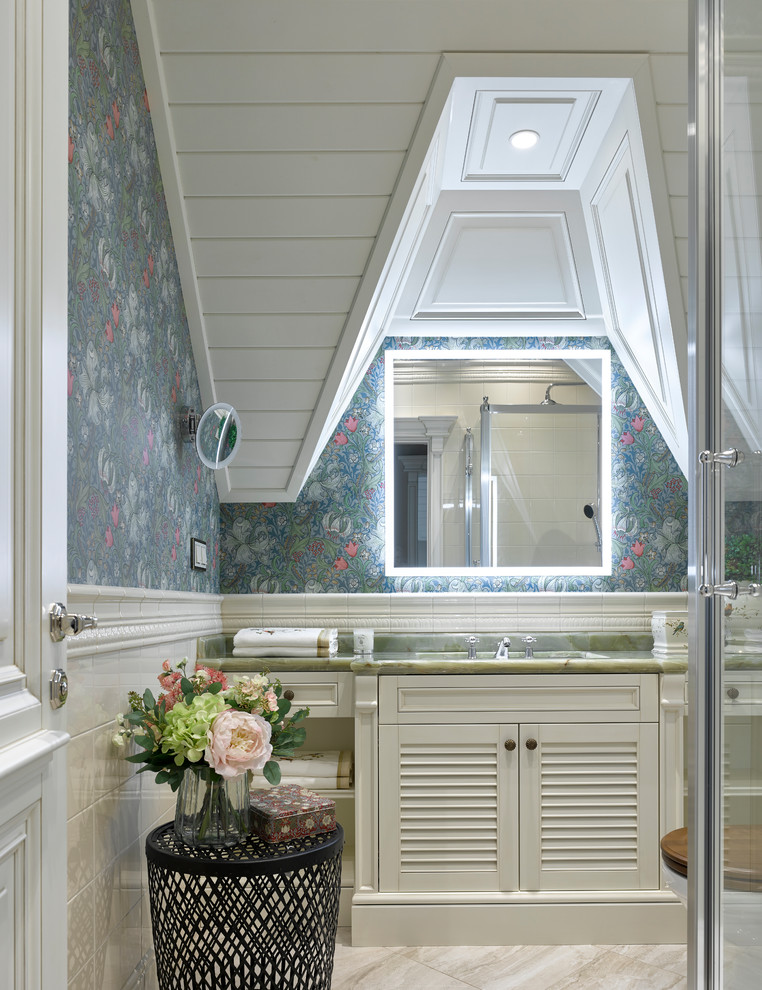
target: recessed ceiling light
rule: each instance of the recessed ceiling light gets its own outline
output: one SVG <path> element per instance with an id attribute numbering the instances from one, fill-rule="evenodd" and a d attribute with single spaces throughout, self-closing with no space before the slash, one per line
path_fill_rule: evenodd
<path id="1" fill-rule="evenodd" d="M 520 130 L 512 134 L 509 139 L 512 146 L 517 149 L 524 150 L 531 148 L 539 141 L 539 134 L 533 130 Z"/>

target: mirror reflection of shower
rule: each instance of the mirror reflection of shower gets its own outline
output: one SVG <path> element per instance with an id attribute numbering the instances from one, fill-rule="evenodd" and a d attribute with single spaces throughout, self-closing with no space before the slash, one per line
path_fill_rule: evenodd
<path id="1" fill-rule="evenodd" d="M 387 548 L 387 569 L 464 574 L 480 570 L 529 574 L 604 573 L 611 557 L 607 539 L 596 523 L 610 504 L 610 445 L 600 440 L 610 435 L 610 405 L 600 399 L 610 391 L 609 352 L 594 350 L 496 350 L 473 352 L 387 352 L 387 387 L 391 384 L 393 417 L 388 434 L 395 440 L 387 450 L 387 464 L 394 481 L 393 517 L 387 500 L 387 541 L 393 532 L 393 560 Z M 593 527 L 579 510 L 587 503 L 595 508 Z"/>
<path id="2" fill-rule="evenodd" d="M 586 503 L 583 508 L 583 512 L 586 518 L 591 519 L 594 523 L 596 535 L 596 548 L 600 551 L 602 547 L 602 543 L 600 527 L 598 521 L 596 507 L 590 503 Z"/>

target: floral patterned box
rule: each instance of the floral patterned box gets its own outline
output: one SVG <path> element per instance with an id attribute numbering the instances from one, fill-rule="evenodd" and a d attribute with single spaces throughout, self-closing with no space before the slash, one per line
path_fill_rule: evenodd
<path id="1" fill-rule="evenodd" d="M 251 825 L 252 831 L 265 841 L 274 842 L 303 837 L 317 833 L 333 831 L 336 827 L 335 802 L 316 793 L 296 785 L 282 785 L 271 789 L 252 791 L 250 797 Z"/>

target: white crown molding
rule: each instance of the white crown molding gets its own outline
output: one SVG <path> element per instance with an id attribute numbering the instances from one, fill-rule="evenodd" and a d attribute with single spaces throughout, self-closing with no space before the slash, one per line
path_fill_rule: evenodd
<path id="1" fill-rule="evenodd" d="M 94 615 L 99 619 L 97 628 L 85 632 L 67 642 L 67 656 L 71 658 L 120 650 L 212 635 L 221 631 L 221 610 L 222 596 L 210 594 L 84 585 L 68 585 L 68 611 Z"/>

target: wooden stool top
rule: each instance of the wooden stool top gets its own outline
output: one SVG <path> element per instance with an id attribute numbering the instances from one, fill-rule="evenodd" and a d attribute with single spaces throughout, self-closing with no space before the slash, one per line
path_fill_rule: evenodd
<path id="1" fill-rule="evenodd" d="M 726 890 L 762 891 L 762 826 L 729 826 L 725 829 L 724 870 L 724 886 Z M 678 873 L 687 876 L 688 868 L 688 828 L 679 828 L 664 836 L 661 841 L 662 856 L 666 864 Z"/>

